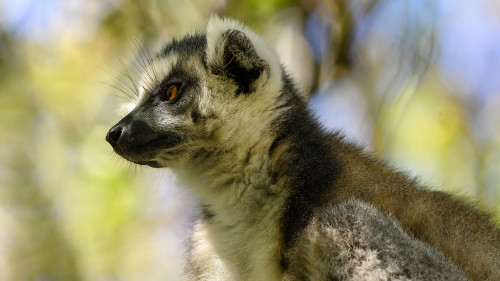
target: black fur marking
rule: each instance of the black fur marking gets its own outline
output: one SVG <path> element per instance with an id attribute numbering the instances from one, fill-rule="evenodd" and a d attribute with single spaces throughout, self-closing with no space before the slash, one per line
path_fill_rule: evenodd
<path id="1" fill-rule="evenodd" d="M 191 113 L 191 118 L 193 123 L 198 123 L 201 118 L 202 118 L 200 114 L 197 110 L 193 110 Z"/>
<path id="2" fill-rule="evenodd" d="M 164 109 L 176 114 L 182 114 L 191 108 L 191 103 L 195 100 L 193 96 L 197 95 L 200 91 L 199 81 L 197 77 L 187 71 L 183 67 L 182 62 L 177 62 L 172 68 L 166 77 L 158 77 L 158 83 L 153 88 L 149 100 L 152 106 L 158 106 L 165 103 L 161 95 L 162 90 L 172 84 L 181 85 L 178 94 L 178 100 L 174 103 L 169 104 L 167 108 Z"/>
<path id="3" fill-rule="evenodd" d="M 201 204 L 201 215 L 204 220 L 209 220 L 216 216 L 215 215 L 212 210 L 211 211 L 208 205 Z"/>
<path id="4" fill-rule="evenodd" d="M 224 76 L 234 81 L 238 88 L 235 93 L 236 96 L 243 94 L 248 94 L 254 91 L 253 87 L 253 82 L 258 79 L 265 70 L 269 70 L 269 67 L 266 62 L 259 57 L 252 43 L 243 32 L 236 30 L 229 30 L 222 34 L 221 40 L 222 48 L 216 47 L 215 53 L 223 51 L 222 57 L 222 61 L 210 66 L 211 69 L 214 74 Z"/>
<path id="5" fill-rule="evenodd" d="M 163 79 L 160 84 L 160 86 L 165 86 L 171 83 L 179 82 L 183 84 L 183 87 L 187 86 L 192 87 L 198 87 L 199 89 L 198 81 L 197 77 L 188 71 L 186 71 L 183 67 L 182 62 L 177 62 L 172 68 L 167 76 L 163 78 Z"/>
<path id="6" fill-rule="evenodd" d="M 235 59 L 229 54 L 225 53 L 224 56 L 224 63 L 226 67 L 225 70 L 227 74 L 236 84 L 239 87 L 235 93 L 236 97 L 241 94 L 248 94 L 254 90 L 250 88 L 252 82 L 256 80 L 260 75 L 262 71 L 262 68 L 254 68 L 248 69 L 243 66 L 239 61 Z"/>
<path id="7" fill-rule="evenodd" d="M 278 179 L 279 175 L 277 172 L 273 172 L 272 174 L 271 172 L 271 176 L 272 184 L 276 184 L 278 183 Z"/>
<path id="8" fill-rule="evenodd" d="M 288 269 L 289 265 L 289 264 L 288 260 L 283 257 L 281 257 L 280 260 L 280 264 L 282 268 L 286 271 Z"/>
<path id="9" fill-rule="evenodd" d="M 288 164 L 286 172 L 293 179 L 289 187 L 290 194 L 285 204 L 285 208 L 281 223 L 283 238 L 283 250 L 281 264 L 285 270 L 288 264 L 288 252 L 311 219 L 314 209 L 325 203 L 323 199 L 335 180 L 340 174 L 342 167 L 332 159 L 331 149 L 328 144 L 330 137 L 323 130 L 316 120 L 307 110 L 307 106 L 298 95 L 293 95 L 290 104 L 294 105 L 285 114 L 282 120 L 277 124 L 280 138 L 288 138 L 290 143 L 285 160 Z M 288 77 L 284 77 L 285 91 L 298 93 L 292 82 Z"/>
<path id="10" fill-rule="evenodd" d="M 175 39 L 165 45 L 161 51 L 157 56 L 158 58 L 167 57 L 171 53 L 195 53 L 200 52 L 205 54 L 205 51 L 207 43 L 206 34 L 194 34 L 192 35 L 188 35 L 180 39 Z"/>

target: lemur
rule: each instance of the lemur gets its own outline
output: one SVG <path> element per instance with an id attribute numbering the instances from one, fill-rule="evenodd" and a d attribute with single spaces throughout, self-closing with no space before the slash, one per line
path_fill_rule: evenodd
<path id="1" fill-rule="evenodd" d="M 173 170 L 181 184 L 188 187 L 199 200 L 200 213 L 192 234 L 188 252 L 187 273 L 189 280 L 487 280 L 500 280 L 500 231 L 492 221 L 491 215 L 452 195 L 432 190 L 345 138 L 341 133 L 326 131 L 308 108 L 308 103 L 280 62 L 276 53 L 255 33 L 235 20 L 211 17 L 205 30 L 168 42 L 148 63 L 138 87 L 138 95 L 132 110 L 107 133 L 106 139 L 117 153 L 132 163 Z"/>

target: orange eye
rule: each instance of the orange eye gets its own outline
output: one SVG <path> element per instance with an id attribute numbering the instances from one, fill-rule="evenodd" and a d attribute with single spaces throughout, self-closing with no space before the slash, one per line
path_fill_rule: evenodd
<path id="1" fill-rule="evenodd" d="M 178 97 L 178 85 L 171 85 L 166 88 L 165 87 L 162 93 L 161 92 L 160 98 L 162 101 L 166 101 L 175 102 Z"/>
<path id="2" fill-rule="evenodd" d="M 177 86 L 173 85 L 169 87 L 168 86 L 166 99 L 169 101 L 171 101 L 176 98 L 177 94 L 178 91 Z"/>

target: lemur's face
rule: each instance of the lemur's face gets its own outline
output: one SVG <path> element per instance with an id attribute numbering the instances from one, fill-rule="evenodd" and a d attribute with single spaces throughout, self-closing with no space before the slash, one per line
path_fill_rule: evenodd
<path id="1" fill-rule="evenodd" d="M 106 139 L 117 153 L 133 163 L 155 167 L 171 167 L 185 164 L 198 155 L 215 151 L 229 150 L 253 139 L 259 140 L 268 132 L 275 110 L 281 87 L 281 68 L 276 54 L 252 32 L 236 22 L 213 18 L 209 23 L 206 34 L 193 35 L 170 43 L 150 62 L 139 84 L 139 95 L 133 109 L 108 132 Z"/>

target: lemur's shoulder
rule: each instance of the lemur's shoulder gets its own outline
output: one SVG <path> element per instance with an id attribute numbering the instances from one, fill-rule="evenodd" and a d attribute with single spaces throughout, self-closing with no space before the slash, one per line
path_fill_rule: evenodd
<path id="1" fill-rule="evenodd" d="M 325 196 L 325 201 L 340 204 L 353 198 L 370 204 L 385 214 L 396 219 L 403 229 L 415 237 L 441 252 L 452 261 L 473 280 L 496 280 L 500 275 L 500 230 L 495 225 L 492 214 L 477 207 L 471 200 L 441 191 L 434 190 L 421 184 L 419 180 L 396 168 L 387 161 L 366 151 L 359 146 L 347 140 L 341 136 L 335 135 L 330 140 L 332 152 L 331 156 L 340 166 L 342 171 Z"/>
<path id="2" fill-rule="evenodd" d="M 466 280 L 462 273 L 439 252 L 406 233 L 396 221 L 370 205 L 356 200 L 351 200 L 340 204 L 329 204 L 317 210 L 311 220 L 294 245 L 289 254 L 290 268 L 285 274 L 284 280 L 398 280 Z"/>

